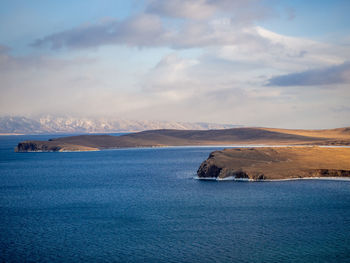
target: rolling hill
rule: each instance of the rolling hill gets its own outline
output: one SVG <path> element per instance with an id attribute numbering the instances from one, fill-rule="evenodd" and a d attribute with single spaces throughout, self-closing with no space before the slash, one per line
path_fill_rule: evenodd
<path id="1" fill-rule="evenodd" d="M 45 141 L 25 141 L 18 144 L 16 151 L 22 152 L 33 151 L 74 151 L 97 150 L 119 148 L 142 147 L 186 146 L 235 145 L 350 145 L 350 128 L 344 128 L 328 130 L 295 130 L 264 128 L 234 128 L 230 129 L 210 130 L 174 130 L 170 129 L 160 130 L 152 130 L 118 136 L 104 135 L 85 135 L 64 137 Z"/>

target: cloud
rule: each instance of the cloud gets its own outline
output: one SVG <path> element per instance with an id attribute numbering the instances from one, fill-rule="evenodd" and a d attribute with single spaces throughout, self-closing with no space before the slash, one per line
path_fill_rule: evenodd
<path id="1" fill-rule="evenodd" d="M 52 50 L 69 50 L 70 59 L 61 59 L 68 54 L 64 52 L 49 52 L 50 56 L 12 56 L 7 47 L 0 46 L 0 75 L 1 83 L 0 112 L 13 113 L 43 113 L 106 116 L 111 115 L 132 119 L 162 119 L 167 120 L 228 122 L 247 125 L 316 127 L 321 125 L 338 126 L 347 119 L 348 112 L 338 106 L 347 105 L 350 98 L 349 90 L 342 84 L 336 89 L 318 89 L 316 95 L 314 89 L 296 89 L 291 85 L 314 85 L 321 82 L 344 83 L 348 82 L 350 54 L 349 46 L 341 46 L 278 34 L 255 25 L 256 21 L 272 14 L 262 6 L 267 1 L 243 0 L 146 0 L 144 11 L 122 20 L 111 19 L 84 25 L 48 35 L 34 41 L 31 46 L 39 49 L 46 47 Z M 333 107 L 340 110 L 336 113 L 329 109 Z M 90 61 L 91 54 L 99 59 Z M 294 15 L 293 10 L 289 10 L 291 19 Z M 84 59 L 76 55 L 89 57 Z M 322 111 L 322 123 L 319 117 Z M 98 49 L 91 53 L 91 48 Z M 41 50 L 36 54 L 43 54 Z"/>
<path id="2" fill-rule="evenodd" d="M 179 91 L 182 87 L 187 87 L 188 91 L 189 87 L 194 85 L 194 81 L 193 77 L 191 73 L 192 68 L 200 62 L 193 59 L 186 59 L 182 58 L 175 53 L 172 53 L 162 58 L 160 62 L 149 72 L 144 80 L 142 85 L 146 91 L 159 92 L 167 92 L 171 90 L 175 89 Z"/>
<path id="3" fill-rule="evenodd" d="M 87 25 L 56 33 L 37 40 L 30 45 L 39 48 L 39 47 L 48 46 L 54 50 L 66 48 L 69 49 L 79 49 L 94 48 L 107 45 L 124 45 L 140 47 L 169 47 L 175 49 L 184 49 L 216 46 L 239 45 L 263 45 L 270 40 L 262 36 L 254 27 L 237 25 L 231 18 L 214 19 L 206 22 L 190 21 L 186 21 L 174 28 L 165 28 L 160 18 L 154 15 L 142 15 L 122 21 L 112 21 L 101 23 Z"/>
<path id="4" fill-rule="evenodd" d="M 8 53 L 11 49 L 7 46 L 5 45 L 1 45 L 0 43 L 0 54 Z"/>
<path id="5" fill-rule="evenodd" d="M 117 44 L 135 46 L 152 46 L 163 33 L 162 23 L 158 16 L 143 14 L 120 21 L 113 20 L 102 22 L 95 24 L 90 24 L 64 31 L 52 34 L 40 39 L 36 40 L 30 45 L 34 47 L 40 47 L 48 45 L 53 49 L 70 48 L 75 49 L 97 47 L 103 45 Z"/>
<path id="6" fill-rule="evenodd" d="M 85 57 L 73 57 L 68 59 L 44 56 L 13 56 L 8 51 L 0 53 L 0 78 L 1 82 L 0 89 L 0 113 L 23 114 L 28 114 L 38 112 L 47 112 L 51 110 L 57 112 L 64 110 L 64 108 L 76 108 L 75 99 L 79 97 L 84 92 L 88 92 L 90 87 L 101 85 L 101 81 L 93 78 L 93 71 L 87 70 L 92 68 L 97 63 L 96 59 Z M 81 100 L 80 104 L 85 103 Z"/>
<path id="7" fill-rule="evenodd" d="M 242 55 L 241 56 L 247 59 L 261 62 L 260 59 L 255 56 L 265 53 L 270 61 L 273 59 L 280 62 L 284 60 L 290 64 L 294 64 L 296 62 L 303 62 L 298 64 L 299 68 L 303 63 L 307 68 L 311 65 L 330 64 L 338 64 L 343 62 L 350 56 L 347 56 L 348 49 L 341 48 L 319 42 L 297 37 L 291 37 L 275 33 L 264 28 L 258 26 L 245 29 L 252 37 L 242 45 L 240 51 Z M 234 55 L 239 57 L 239 51 Z M 254 52 L 254 56 L 250 55 Z"/>
<path id="8" fill-rule="evenodd" d="M 188 1 L 174 0 L 163 1 L 155 0 L 150 0 L 146 9 L 147 12 L 152 13 L 159 14 L 172 17 L 177 17 L 198 19 L 202 19 L 207 18 L 213 15 L 217 8 L 217 7 L 212 4 L 208 3 L 208 1 L 202 0 L 192 0 Z"/>
<path id="9" fill-rule="evenodd" d="M 6 46 L 0 45 L 0 75 L 1 75 L 7 72 L 39 70 L 60 70 L 69 67 L 78 65 L 94 63 L 96 60 L 91 58 L 85 57 L 77 57 L 70 59 L 54 58 L 46 56 L 14 56 L 10 54 L 11 49 Z"/>
<path id="10" fill-rule="evenodd" d="M 256 71 L 237 63 L 201 56 L 196 59 L 181 55 L 181 51 L 176 51 L 166 55 L 149 71 L 140 76 L 129 86 L 124 86 L 122 80 L 124 73 L 99 62 L 87 63 L 77 61 L 73 58 L 69 60 L 42 57 L 40 61 L 25 57 L 14 57 L 7 54 L 8 59 L 15 65 L 6 71 L 0 70 L 1 87 L 0 113 L 11 114 L 65 114 L 79 116 L 115 117 L 140 120 L 146 119 L 219 122 L 262 126 L 307 127 L 314 128 L 327 123 L 327 127 L 344 126 L 348 111 L 334 112 L 329 109 L 348 104 L 350 97 L 348 89 L 323 89 L 316 94 L 310 89 L 303 89 L 291 95 L 285 92 L 288 88 L 265 87 L 256 76 Z M 138 58 L 145 50 L 136 50 L 133 59 Z M 318 119 L 322 112 L 322 124 Z"/>
<path id="11" fill-rule="evenodd" d="M 345 112 L 346 113 L 350 113 L 350 106 L 339 105 L 339 106 L 332 107 L 330 108 L 333 112 L 337 113 L 341 113 Z"/>
<path id="12" fill-rule="evenodd" d="M 340 65 L 333 66 L 325 68 L 319 69 L 308 70 L 303 72 L 295 73 L 284 75 L 274 77 L 269 80 L 267 86 L 311 86 L 326 85 L 339 84 L 350 83 L 350 62 L 347 62 Z"/>
<path id="13" fill-rule="evenodd" d="M 199 48 L 212 57 L 228 61 L 232 63 L 239 63 L 247 69 L 261 69 L 259 74 L 265 75 L 269 78 L 274 75 L 289 74 L 296 71 L 304 71 L 308 69 L 321 66 L 325 67 L 343 63 L 350 58 L 349 47 L 341 47 L 300 38 L 284 36 L 250 24 L 241 25 L 232 18 L 227 17 L 215 18 L 206 21 L 192 20 L 188 19 L 180 23 L 170 26 L 164 22 L 158 14 L 140 14 L 121 21 L 111 20 L 99 23 L 82 26 L 50 35 L 36 41 L 31 45 L 38 47 L 48 46 L 52 49 L 79 49 L 94 48 L 107 45 L 116 46 L 148 47 L 152 48 L 165 47 L 175 50 L 182 50 L 194 48 Z M 212 1 L 206 1 L 207 5 L 213 3 Z M 172 3 L 172 1 L 163 1 L 167 3 Z"/>
<path id="14" fill-rule="evenodd" d="M 169 47 L 177 49 L 233 44 L 247 40 L 251 35 L 246 33 L 246 28 L 253 25 L 253 21 L 262 19 L 268 15 L 270 11 L 258 0 L 189 0 L 185 1 L 175 0 L 159 1 L 161 0 L 149 0 L 146 5 L 144 13 L 139 13 L 131 17 L 121 20 L 110 19 L 103 22 L 85 24 L 81 26 L 48 35 L 38 39 L 29 45 L 36 48 L 47 46 L 54 50 L 66 48 L 69 49 L 76 49 L 93 48 L 106 45 L 125 45 L 141 47 Z M 182 21 L 169 23 L 168 17 L 182 18 Z M 225 15 L 223 19 L 217 17 L 223 17 L 223 13 Z"/>
<path id="15" fill-rule="evenodd" d="M 156 14 L 167 17 L 182 18 L 193 20 L 202 20 L 209 19 L 217 15 L 221 15 L 225 14 L 234 19 L 235 23 L 245 23 L 259 20 L 271 15 L 271 9 L 266 9 L 260 0 L 185 0 L 187 1 L 179 0 L 149 0 L 146 8 L 146 12 Z"/>

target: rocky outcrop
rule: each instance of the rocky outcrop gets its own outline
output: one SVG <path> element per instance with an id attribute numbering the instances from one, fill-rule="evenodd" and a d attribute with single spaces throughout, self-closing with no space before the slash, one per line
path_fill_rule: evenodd
<path id="1" fill-rule="evenodd" d="M 262 147 L 260 148 L 246 148 L 226 149 L 222 151 L 215 151 L 201 164 L 197 172 L 198 178 L 203 179 L 213 179 L 222 180 L 230 178 L 238 180 L 249 180 L 253 181 L 301 178 L 310 177 L 350 177 L 350 148 L 331 148 L 309 147 Z"/>
<path id="2" fill-rule="evenodd" d="M 53 152 L 74 151 L 95 151 L 99 150 L 98 148 L 69 144 L 58 144 L 54 142 L 50 141 L 46 142 L 36 141 L 23 141 L 25 142 L 20 142 L 15 149 L 15 152 Z"/>
<path id="3" fill-rule="evenodd" d="M 32 141 L 23 141 L 25 142 L 20 142 L 15 149 L 16 152 L 51 152 L 60 151 L 61 149 L 61 147 L 56 145 L 51 145 L 48 143 L 42 144 L 44 143 Z"/>
<path id="4" fill-rule="evenodd" d="M 332 169 L 313 169 L 315 170 L 310 170 L 310 176 L 315 177 L 350 177 L 350 170 Z"/>
<path id="5" fill-rule="evenodd" d="M 249 177 L 246 172 L 241 171 L 243 170 L 238 170 L 230 169 L 223 167 L 215 161 L 215 154 L 216 154 L 220 153 L 217 151 L 215 152 L 210 154 L 210 155 L 207 160 L 202 163 L 199 168 L 197 172 L 198 177 L 201 178 L 225 178 L 230 177 L 241 178 L 241 179 L 245 178 L 249 179 Z"/>
<path id="6" fill-rule="evenodd" d="M 214 162 L 210 160 L 207 160 L 202 163 L 197 172 L 198 177 L 202 179 L 218 179 L 233 178 L 237 179 L 256 180 L 264 180 L 265 178 L 264 174 L 262 173 L 250 173 L 239 168 L 235 169 L 223 167 L 218 167 Z"/>

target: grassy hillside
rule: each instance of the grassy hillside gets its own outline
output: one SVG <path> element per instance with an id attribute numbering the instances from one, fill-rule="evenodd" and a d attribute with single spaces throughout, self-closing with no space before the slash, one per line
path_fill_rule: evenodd
<path id="1" fill-rule="evenodd" d="M 205 145 L 350 145 L 350 128 L 345 128 L 330 130 L 295 130 L 264 128 L 231 128 L 233 129 L 210 130 L 153 130 L 119 136 L 101 135 L 87 135 L 63 137 L 46 141 L 28 141 L 20 143 L 17 148 L 18 151 L 30 151 L 43 150 L 56 151 L 57 149 L 64 150 L 70 148 L 76 149 L 78 146 L 102 149 L 134 147 L 147 147 Z"/>

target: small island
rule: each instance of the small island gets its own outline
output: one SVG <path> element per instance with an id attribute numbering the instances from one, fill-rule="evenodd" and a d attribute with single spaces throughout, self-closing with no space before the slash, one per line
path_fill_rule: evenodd
<path id="1" fill-rule="evenodd" d="M 286 180 L 306 178 L 337 178 L 350 177 L 350 148 L 326 147 L 294 146 L 292 147 L 267 147 L 237 148 L 225 149 L 221 151 L 215 151 L 210 154 L 209 158 L 202 163 L 197 172 L 198 178 L 208 180 L 232 180 L 253 181 L 276 180 Z"/>

